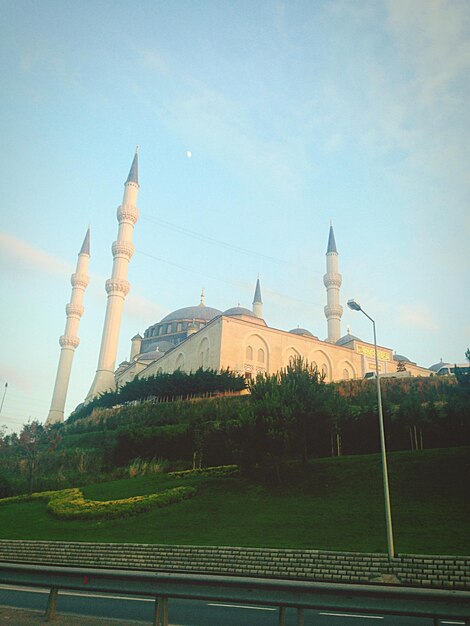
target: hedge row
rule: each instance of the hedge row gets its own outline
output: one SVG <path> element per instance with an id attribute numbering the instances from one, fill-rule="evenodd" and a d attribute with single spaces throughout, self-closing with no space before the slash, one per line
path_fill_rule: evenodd
<path id="1" fill-rule="evenodd" d="M 162 492 L 148 495 L 136 496 L 125 499 L 106 501 L 95 501 L 86 499 L 80 489 L 76 488 L 61 490 L 35 493 L 28 495 L 17 496 L 0 499 L 0 505 L 31 500 L 43 499 L 48 501 L 47 509 L 55 517 L 62 520 L 110 519 L 118 517 L 134 515 L 144 512 L 154 507 L 160 508 L 194 496 L 197 490 L 192 487 L 176 487 Z"/>
<path id="2" fill-rule="evenodd" d="M 216 478 L 236 475 L 239 473 L 239 469 L 237 465 L 226 465 L 224 466 L 218 466 L 173 472 L 168 473 L 168 476 L 174 478 L 179 478 L 204 477 Z"/>

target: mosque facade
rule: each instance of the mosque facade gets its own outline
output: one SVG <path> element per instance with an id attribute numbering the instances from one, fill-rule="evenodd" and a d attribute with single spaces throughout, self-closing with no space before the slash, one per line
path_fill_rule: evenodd
<path id="1" fill-rule="evenodd" d="M 200 368 L 219 371 L 226 368 L 251 380 L 257 375 L 275 373 L 288 365 L 295 358 L 301 357 L 320 371 L 327 382 L 361 378 L 374 374 L 376 368 L 374 346 L 349 333 L 341 335 L 341 320 L 343 309 L 340 303 L 340 290 L 342 278 L 338 268 L 339 258 L 332 224 L 330 226 L 326 254 L 326 271 L 323 280 L 326 291 L 326 303 L 324 310 L 327 323 L 327 338 L 323 340 L 302 327 L 287 331 L 268 326 L 263 316 L 263 306 L 260 279 L 256 282 L 252 308 L 234 307 L 224 311 L 206 305 L 203 291 L 199 304 L 178 309 L 147 328 L 142 336 L 138 334 L 132 338 L 129 360 L 115 366 L 124 301 L 130 287 L 127 278 L 128 266 L 134 251 L 131 237 L 139 215 L 137 207 L 138 188 L 138 156 L 137 149 L 124 188 L 123 200 L 117 211 L 118 235 L 112 246 L 113 264 L 111 278 L 105 282 L 108 298 L 97 370 L 85 403 L 101 393 L 121 386 L 137 377 L 147 377 L 176 371 L 193 372 Z M 380 375 L 392 375 L 397 372 L 398 365 L 412 376 L 430 376 L 439 364 L 429 369 L 420 366 L 403 356 L 395 354 L 391 348 L 378 346 L 378 366 Z M 63 421 L 66 388 L 61 381 L 65 378 L 68 385 L 71 363 L 71 356 L 64 365 L 59 364 L 56 386 L 48 422 Z M 65 335 L 68 339 L 61 338 L 61 346 L 78 345 L 78 340 L 73 336 L 83 309 L 81 302 L 82 292 L 77 292 L 77 306 L 68 305 L 67 315 L 75 315 L 71 327 L 68 320 Z M 89 239 L 87 239 L 86 258 L 89 258 Z"/>

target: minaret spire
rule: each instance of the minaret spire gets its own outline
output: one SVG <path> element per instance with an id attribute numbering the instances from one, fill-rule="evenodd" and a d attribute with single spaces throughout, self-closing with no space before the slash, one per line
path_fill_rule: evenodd
<path id="1" fill-rule="evenodd" d="M 75 273 L 71 275 L 72 292 L 70 301 L 66 307 L 67 320 L 64 333 L 59 340 L 61 350 L 50 410 L 46 421 L 46 425 L 64 421 L 64 410 L 75 349 L 79 344 L 79 339 L 77 335 L 80 319 L 84 311 L 82 303 L 85 290 L 89 282 L 88 269 L 90 254 L 90 229 L 89 227 L 79 253 Z"/>
<path id="2" fill-rule="evenodd" d="M 129 262 L 134 252 L 132 241 L 133 230 L 139 216 L 137 206 L 138 188 L 138 152 L 137 148 L 124 188 L 123 200 L 117 211 L 117 217 L 119 224 L 117 240 L 112 244 L 113 264 L 111 278 L 107 280 L 105 286 L 108 297 L 98 365 L 94 380 L 84 403 L 86 403 L 99 394 L 109 390 L 115 389 L 115 382 L 114 373 L 122 314 L 124 302 L 130 287 L 127 276 Z"/>
<path id="3" fill-rule="evenodd" d="M 260 285 L 259 276 L 258 276 L 256 284 L 253 302 L 253 314 L 257 317 L 263 319 L 263 304 L 261 294 L 261 290 Z"/>
<path id="4" fill-rule="evenodd" d="M 324 284 L 327 289 L 327 304 L 324 308 L 325 315 L 327 319 L 328 329 L 328 334 L 327 341 L 331 343 L 336 343 L 341 336 L 341 318 L 343 311 L 339 298 L 340 287 L 342 283 L 342 278 L 338 271 L 338 254 L 334 234 L 333 227 L 330 221 L 330 226 L 327 250 L 326 255 L 326 273 L 323 280 Z"/>

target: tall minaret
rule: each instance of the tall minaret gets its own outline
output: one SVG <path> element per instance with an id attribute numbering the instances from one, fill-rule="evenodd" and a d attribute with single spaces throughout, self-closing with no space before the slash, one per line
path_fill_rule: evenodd
<path id="1" fill-rule="evenodd" d="M 79 339 L 77 335 L 80 319 L 84 311 L 82 303 L 85 290 L 89 282 L 88 269 L 90 254 L 90 230 L 89 227 L 79 253 L 75 273 L 71 275 L 72 292 L 70 301 L 66 306 L 67 319 L 64 333 L 59 340 L 61 350 L 50 410 L 46 421 L 46 425 L 64 421 L 64 411 L 72 364 L 75 350 L 79 343 Z"/>
<path id="2" fill-rule="evenodd" d="M 261 296 L 261 293 L 259 277 L 258 275 L 252 306 L 253 304 L 253 314 L 257 317 L 263 319 L 263 304 Z"/>
<path id="3" fill-rule="evenodd" d="M 112 276 L 106 282 L 105 288 L 108 295 L 106 311 L 97 370 L 89 392 L 85 400 L 85 404 L 102 392 L 115 389 L 115 383 L 114 372 L 124 300 L 131 286 L 127 280 L 128 265 L 134 252 L 132 241 L 133 230 L 139 215 L 137 207 L 138 186 L 138 153 L 137 149 L 125 184 L 122 204 L 117 208 L 117 217 L 119 224 L 117 241 L 112 244 L 113 261 Z"/>
<path id="4" fill-rule="evenodd" d="M 342 282 L 341 274 L 338 273 L 338 254 L 332 225 L 330 222 L 330 227 L 328 245 L 326 255 L 326 273 L 323 280 L 324 284 L 327 289 L 327 304 L 324 308 L 325 315 L 327 319 L 328 329 L 328 333 L 327 342 L 334 343 L 340 339 L 341 335 L 340 322 L 343 311 L 339 301 L 339 293 Z"/>

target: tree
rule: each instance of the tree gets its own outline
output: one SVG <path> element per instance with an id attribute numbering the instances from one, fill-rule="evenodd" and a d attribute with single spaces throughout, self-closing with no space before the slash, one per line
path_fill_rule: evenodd
<path id="1" fill-rule="evenodd" d="M 47 442 L 47 436 L 44 427 L 37 421 L 33 421 L 24 425 L 19 437 L 19 445 L 25 457 L 28 475 L 28 492 L 32 493 L 38 458 L 41 449 Z"/>

